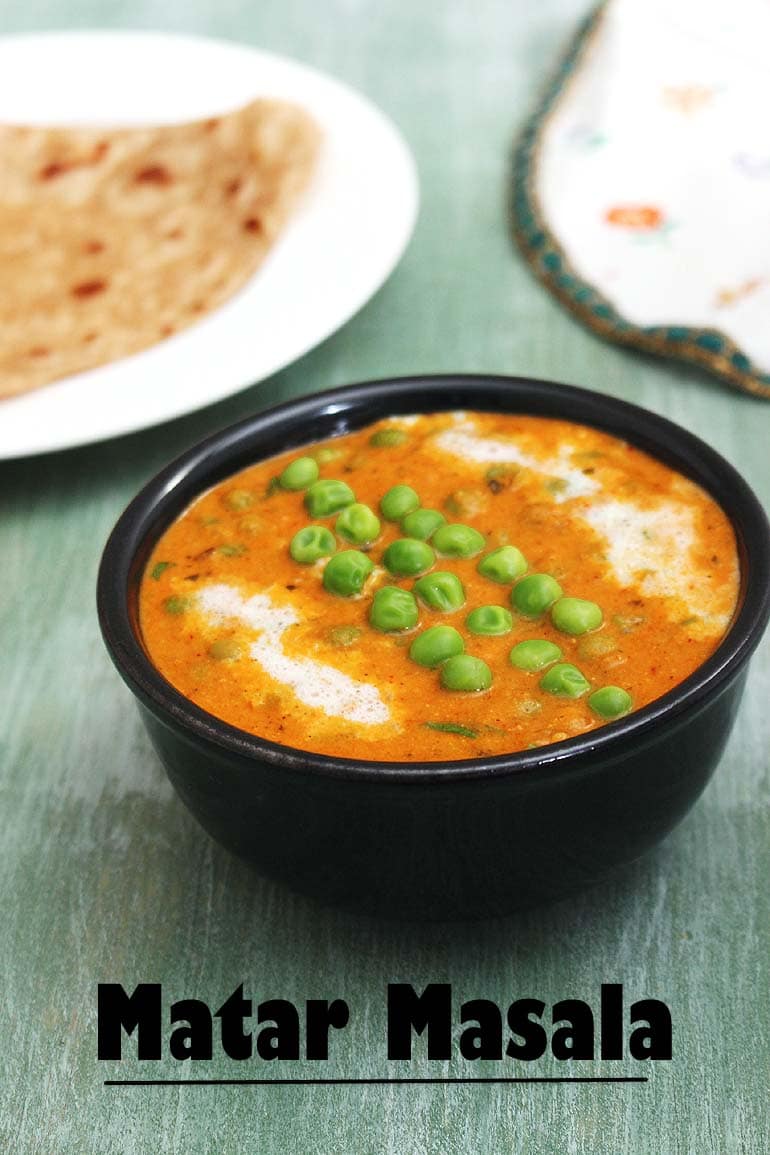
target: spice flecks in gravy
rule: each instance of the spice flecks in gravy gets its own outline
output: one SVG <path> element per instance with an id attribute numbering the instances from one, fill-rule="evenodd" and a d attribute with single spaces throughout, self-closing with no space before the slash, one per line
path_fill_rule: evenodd
<path id="1" fill-rule="evenodd" d="M 282 744 L 323 753 L 401 762 L 488 756 L 555 742 L 605 724 L 589 703 L 590 693 L 571 699 L 543 691 L 540 674 L 515 667 L 508 658 L 513 647 L 532 638 L 554 643 L 595 689 L 615 685 L 627 691 L 638 709 L 682 681 L 713 653 L 730 621 L 737 595 L 738 569 L 734 535 L 725 513 L 702 489 L 635 447 L 594 429 L 554 419 L 482 413 L 444 413 L 386 419 L 362 430 L 260 462 L 203 494 L 161 537 L 150 560 L 140 590 L 140 623 L 149 655 L 166 678 L 195 703 L 232 724 Z M 312 522 L 334 532 L 336 516 L 310 518 L 302 492 L 282 489 L 275 480 L 289 463 L 309 454 L 318 462 L 321 479 L 343 480 L 374 513 L 389 487 L 407 484 L 418 492 L 422 506 L 480 531 L 486 543 L 480 556 L 438 557 L 429 572 L 449 570 L 463 583 L 465 605 L 445 614 L 420 603 L 418 625 L 401 633 L 381 632 L 368 622 L 373 594 L 388 585 L 412 593 L 416 579 L 388 573 L 382 554 L 404 531 L 382 517 L 378 539 L 358 547 L 336 535 L 336 551 L 361 548 L 375 564 L 359 597 L 333 596 L 321 584 L 328 558 L 301 565 L 288 554 L 293 535 Z M 531 574 L 550 574 L 569 598 L 590 599 L 604 611 L 601 626 L 574 637 L 556 628 L 548 612 L 528 620 L 510 602 L 515 582 L 500 584 L 477 571 L 479 559 L 507 544 L 522 550 Z M 440 686 L 439 670 L 424 667 L 408 656 L 414 638 L 436 624 L 452 626 L 463 636 L 466 653 L 487 663 L 494 680 L 486 692 L 454 692 Z M 483 636 L 468 629 L 467 614 L 480 605 L 510 611 L 513 626 L 503 636 Z"/>

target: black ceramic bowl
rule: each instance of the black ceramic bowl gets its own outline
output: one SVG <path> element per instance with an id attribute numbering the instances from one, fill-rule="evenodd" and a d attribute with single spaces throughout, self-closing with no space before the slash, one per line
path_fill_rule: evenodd
<path id="1" fill-rule="evenodd" d="M 137 496 L 119 520 L 105 548 L 98 581 L 98 611 L 104 638 L 114 663 L 136 697 L 149 734 L 175 788 L 205 829 L 229 849 L 250 860 L 264 873 L 322 899 L 393 916 L 437 918 L 486 916 L 549 900 L 598 881 L 616 867 L 634 859 L 671 830 L 697 798 L 719 760 L 738 707 L 750 658 L 770 612 L 770 532 L 761 505 L 735 470 L 705 443 L 660 417 L 610 397 L 562 385 L 523 378 L 444 376 L 373 382 L 311 396 L 265 411 L 209 438 L 167 467 Z M 699 483 L 718 500 L 732 521 L 737 537 L 742 576 L 737 616 L 716 653 L 683 683 L 645 708 L 584 736 L 509 756 L 439 763 L 391 764 L 329 757 L 277 745 L 239 730 L 197 708 L 161 677 L 145 653 L 137 621 L 137 592 L 142 570 L 157 538 L 194 497 L 223 478 L 266 456 L 355 429 L 389 415 L 464 408 L 566 417 L 627 439 Z"/>

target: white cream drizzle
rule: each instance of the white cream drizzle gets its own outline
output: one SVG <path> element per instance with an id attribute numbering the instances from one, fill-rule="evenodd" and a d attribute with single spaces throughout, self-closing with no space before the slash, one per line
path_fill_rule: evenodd
<path id="1" fill-rule="evenodd" d="M 474 432 L 474 424 L 467 414 L 457 413 L 455 417 L 455 427 L 442 431 L 433 440 L 434 445 L 441 451 L 466 460 L 490 464 L 516 464 L 530 469 L 545 476 L 557 478 L 565 483 L 565 487 L 553 494 L 554 501 L 559 503 L 596 492 L 600 487 L 598 481 L 571 464 L 572 448 L 563 445 L 556 456 L 540 458 L 524 451 L 511 439 L 499 439 L 483 437 Z"/>
<path id="2" fill-rule="evenodd" d="M 376 686 L 356 681 L 334 667 L 307 657 L 293 658 L 286 654 L 282 644 L 283 633 L 300 619 L 292 608 L 287 606 L 276 606 L 268 595 L 263 593 L 244 598 L 238 590 L 222 582 L 202 589 L 197 596 L 197 608 L 213 624 L 226 619 L 233 619 L 261 634 L 250 646 L 249 655 L 271 677 L 293 691 L 298 699 L 306 705 L 320 710 L 327 715 L 366 725 L 377 725 L 389 721 L 390 713 Z"/>
<path id="3" fill-rule="evenodd" d="M 697 564 L 692 552 L 697 540 L 694 511 L 684 502 L 662 500 L 653 508 L 642 508 L 629 501 L 613 499 L 602 494 L 586 505 L 573 509 L 571 513 L 587 522 L 603 541 L 609 569 L 621 586 L 637 588 L 644 596 L 658 596 L 671 600 L 672 614 L 678 613 L 683 605 L 699 619 L 694 632 L 708 635 L 721 633 L 728 624 L 730 611 L 725 609 L 723 591 L 714 585 L 712 575 Z M 452 414 L 454 425 L 433 437 L 433 444 L 441 451 L 465 460 L 489 464 L 511 464 L 523 466 L 545 476 L 558 478 L 565 483 L 564 488 L 553 493 L 553 501 L 558 503 L 602 493 L 601 482 L 572 464 L 573 445 L 562 444 L 556 454 L 539 457 L 516 444 L 515 439 L 492 438 L 479 435 L 471 414 L 459 411 Z"/>
<path id="4" fill-rule="evenodd" d="M 697 566 L 691 553 L 697 538 L 693 509 L 679 502 L 662 500 L 654 508 L 641 508 L 629 501 L 607 500 L 595 503 L 577 512 L 603 540 L 608 561 L 614 576 L 622 586 L 634 586 L 644 595 L 678 599 L 699 617 L 706 633 L 719 633 L 727 626 L 728 615 L 723 608 L 723 591 L 714 585 L 710 573 Z"/>

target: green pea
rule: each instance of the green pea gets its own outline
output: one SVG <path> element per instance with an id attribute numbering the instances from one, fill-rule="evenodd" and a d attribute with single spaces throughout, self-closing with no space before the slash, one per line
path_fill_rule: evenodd
<path id="1" fill-rule="evenodd" d="M 610 685 L 601 688 L 592 693 L 588 699 L 588 705 L 603 718 L 609 720 L 618 718 L 628 713 L 632 707 L 632 700 L 630 694 L 622 688 Z"/>
<path id="2" fill-rule="evenodd" d="M 438 510 L 421 508 L 413 511 L 405 516 L 400 524 L 405 535 L 423 540 L 428 540 L 438 527 L 446 523 L 446 518 Z"/>
<path id="3" fill-rule="evenodd" d="M 542 711 L 543 705 L 542 701 L 536 699 L 531 697 L 527 697 L 516 701 L 515 708 L 520 715 L 527 716 L 536 715 Z"/>
<path id="4" fill-rule="evenodd" d="M 428 628 L 417 636 L 410 646 L 409 655 L 411 659 L 421 665 L 429 667 L 436 667 L 451 657 L 462 654 L 464 650 L 464 642 L 458 631 L 450 626 L 439 625 Z"/>
<path id="5" fill-rule="evenodd" d="M 254 497 L 252 493 L 244 489 L 234 489 L 226 494 L 223 499 L 224 504 L 230 509 L 237 511 L 241 511 L 251 507 L 254 501 Z"/>
<path id="6" fill-rule="evenodd" d="M 450 658 L 442 666 L 440 676 L 441 685 L 446 689 L 454 691 L 478 692 L 488 690 L 492 683 L 492 674 L 488 665 L 480 659 L 468 654 L 461 654 Z"/>
<path id="7" fill-rule="evenodd" d="M 618 647 L 616 642 L 605 633 L 590 634 L 581 638 L 577 645 L 577 653 L 581 659 L 588 660 L 602 658 L 616 651 Z"/>
<path id="8" fill-rule="evenodd" d="M 483 548 L 485 544 L 485 539 L 482 534 L 472 527 L 459 523 L 454 523 L 442 526 L 435 531 L 432 541 L 435 548 L 441 555 L 467 558 L 478 554 Z"/>
<path id="9" fill-rule="evenodd" d="M 327 464 L 341 456 L 341 450 L 329 447 L 322 447 L 314 452 L 313 457 L 319 465 Z"/>
<path id="10" fill-rule="evenodd" d="M 317 525 L 312 525 L 301 528 L 293 537 L 288 550 L 293 560 L 301 564 L 313 564 L 321 558 L 334 554 L 336 547 L 336 541 L 331 531 L 325 527 Z"/>
<path id="11" fill-rule="evenodd" d="M 492 581 L 505 584 L 512 583 L 527 570 L 527 562 L 524 556 L 517 547 L 510 545 L 505 545 L 484 556 L 477 565 L 478 572 Z"/>
<path id="12" fill-rule="evenodd" d="M 191 602 L 189 598 L 183 596 L 173 595 L 165 599 L 163 604 L 166 612 L 173 615 L 180 615 L 187 611 L 190 607 Z"/>
<path id="13" fill-rule="evenodd" d="M 402 445 L 407 439 L 408 435 L 404 430 L 392 427 L 377 430 L 369 439 L 371 445 L 375 447 L 396 447 Z"/>
<path id="14" fill-rule="evenodd" d="M 603 621 L 603 614 L 601 608 L 595 603 L 587 600 L 571 597 L 561 597 L 553 606 L 551 610 L 551 618 L 554 626 L 561 631 L 570 635 L 577 636 L 600 627 Z"/>
<path id="15" fill-rule="evenodd" d="M 363 545 L 373 542 L 379 535 L 381 527 L 380 521 L 374 513 L 366 504 L 354 503 L 342 510 L 337 519 L 335 525 L 336 533 L 350 542 L 357 545 Z"/>
<path id="16" fill-rule="evenodd" d="M 411 576 L 422 573 L 430 568 L 435 563 L 435 553 L 427 543 L 414 538 L 398 538 L 387 547 L 382 559 L 384 565 L 392 574 L 400 576 Z"/>
<path id="17" fill-rule="evenodd" d="M 305 456 L 296 459 L 287 466 L 279 476 L 279 483 L 281 487 L 288 490 L 297 491 L 306 489 L 319 478 L 319 465 L 313 457 Z"/>
<path id="18" fill-rule="evenodd" d="M 265 524 L 262 518 L 252 515 L 238 519 L 237 527 L 239 531 L 252 535 L 262 533 L 265 529 Z"/>
<path id="19" fill-rule="evenodd" d="M 562 651 L 555 643 L 542 639 L 532 639 L 523 641 L 512 648 L 509 655 L 510 663 L 520 669 L 530 672 L 535 672 L 541 670 L 562 658 Z"/>
<path id="20" fill-rule="evenodd" d="M 567 479 L 559 477 L 552 477 L 545 480 L 544 487 L 547 491 L 555 495 L 563 493 L 567 490 L 569 484 Z"/>
<path id="21" fill-rule="evenodd" d="M 418 579 L 414 584 L 414 592 L 422 602 L 432 609 L 447 613 L 452 612 L 462 607 L 465 601 L 465 592 L 462 584 L 455 574 L 447 571 L 435 571 Z"/>
<path id="22" fill-rule="evenodd" d="M 518 467 L 508 464 L 497 464 L 490 467 L 485 474 L 485 480 L 487 485 L 492 492 L 496 494 L 509 487 L 519 472 Z"/>
<path id="23" fill-rule="evenodd" d="M 495 636 L 507 633 L 512 629 L 512 614 L 503 607 L 495 605 L 486 605 L 473 609 L 466 619 L 466 626 L 474 634 Z"/>
<path id="24" fill-rule="evenodd" d="M 563 592 L 561 586 L 551 575 L 543 573 L 533 573 L 524 578 L 516 584 L 511 595 L 512 604 L 522 614 L 528 617 L 537 617 L 544 613 L 561 597 Z"/>
<path id="25" fill-rule="evenodd" d="M 337 647 L 348 647 L 354 645 L 359 639 L 364 632 L 361 628 L 349 625 L 339 626 L 329 628 L 326 632 L 326 639 L 333 645 Z"/>
<path id="26" fill-rule="evenodd" d="M 539 685 L 545 691 L 559 697 L 576 698 L 580 697 L 590 689 L 590 684 L 578 668 L 568 663 L 559 663 L 551 667 L 541 679 Z"/>
<path id="27" fill-rule="evenodd" d="M 420 498 L 414 489 L 407 485 L 396 485 L 387 491 L 380 502 L 380 509 L 384 517 L 390 521 L 401 521 L 407 514 L 420 507 Z"/>
<path id="28" fill-rule="evenodd" d="M 213 642 L 209 648 L 209 655 L 214 659 L 219 661 L 226 660 L 236 660 L 242 656 L 243 649 L 240 643 L 232 638 L 221 638 Z"/>
<path id="29" fill-rule="evenodd" d="M 408 630 L 416 626 L 418 619 L 418 608 L 416 600 L 411 592 L 395 586 L 387 586 L 376 590 L 369 614 L 370 624 L 375 628 L 384 632 Z"/>
<path id="30" fill-rule="evenodd" d="M 349 597 L 360 593 L 367 578 L 374 567 L 373 563 L 367 555 L 357 550 L 344 550 L 330 558 L 324 569 L 323 576 L 323 585 L 327 591 L 338 596 Z"/>
<path id="31" fill-rule="evenodd" d="M 460 488 L 447 495 L 443 502 L 443 508 L 455 516 L 472 518 L 480 515 L 484 510 L 486 502 L 486 495 L 482 492 L 475 488 Z"/>
<path id="32" fill-rule="evenodd" d="M 309 487 L 305 495 L 305 504 L 311 517 L 324 517 L 333 515 L 345 507 L 355 502 L 355 495 L 350 487 L 344 482 L 337 480 L 318 480 Z"/>

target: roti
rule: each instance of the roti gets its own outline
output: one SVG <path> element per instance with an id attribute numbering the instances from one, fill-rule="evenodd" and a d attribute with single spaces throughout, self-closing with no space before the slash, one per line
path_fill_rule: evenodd
<path id="1" fill-rule="evenodd" d="M 321 135 L 307 112 L 287 103 L 259 100 L 225 115 L 191 123 L 121 130 L 0 126 L 0 397 L 8 397 L 137 352 L 197 322 L 232 297 L 257 270 L 312 176 Z"/>

